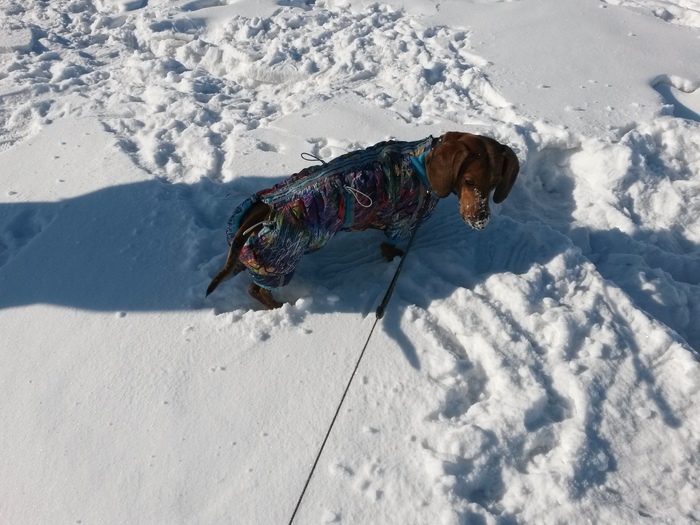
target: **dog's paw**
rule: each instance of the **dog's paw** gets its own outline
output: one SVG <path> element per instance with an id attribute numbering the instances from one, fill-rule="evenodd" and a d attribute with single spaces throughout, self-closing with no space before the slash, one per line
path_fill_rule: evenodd
<path id="1" fill-rule="evenodd" d="M 380 248 L 382 256 L 388 261 L 390 262 L 397 256 L 401 257 L 404 255 L 404 251 L 398 248 L 393 245 L 383 241 Z"/>
<path id="2" fill-rule="evenodd" d="M 281 308 L 284 304 L 276 300 L 272 295 L 271 291 L 261 287 L 255 283 L 251 283 L 248 289 L 249 294 L 255 299 L 264 305 L 268 310 L 272 310 Z"/>

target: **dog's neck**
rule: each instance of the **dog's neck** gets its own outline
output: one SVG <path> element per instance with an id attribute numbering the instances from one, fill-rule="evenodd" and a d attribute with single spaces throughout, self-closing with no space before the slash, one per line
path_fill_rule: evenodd
<path id="1" fill-rule="evenodd" d="M 426 165 L 426 160 L 427 156 L 430 151 L 426 151 L 420 155 L 411 157 L 411 162 L 417 173 L 420 181 L 428 190 L 431 194 L 436 195 L 432 188 L 429 181 L 427 174 Z"/>

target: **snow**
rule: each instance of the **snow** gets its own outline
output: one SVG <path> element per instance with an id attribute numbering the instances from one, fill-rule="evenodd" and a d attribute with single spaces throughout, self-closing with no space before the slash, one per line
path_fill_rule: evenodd
<path id="1" fill-rule="evenodd" d="M 380 231 L 339 235 L 322 250 L 305 257 L 292 283 L 277 295 L 288 304 L 267 312 L 245 293 L 251 278 L 241 274 L 205 299 L 203 291 L 226 259 L 225 222 L 244 197 L 305 167 L 302 151 L 325 159 L 390 138 L 413 140 L 454 130 L 488 135 L 512 147 L 522 163 L 519 179 L 484 231 L 474 232 L 460 220 L 455 197 L 445 199 L 418 233 L 385 316 L 376 327 L 294 523 L 696 523 L 700 518 L 700 79 L 697 69 L 700 5 L 690 0 L 389 1 L 113 0 L 0 1 L 0 462 L 0 523 L 223 523 L 260 524 L 288 522 L 398 262 L 386 264 L 379 255 Z"/>

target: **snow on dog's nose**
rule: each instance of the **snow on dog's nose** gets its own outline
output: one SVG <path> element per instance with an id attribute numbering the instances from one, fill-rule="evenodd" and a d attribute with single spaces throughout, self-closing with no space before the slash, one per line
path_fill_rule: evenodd
<path id="1" fill-rule="evenodd" d="M 460 201 L 460 210 L 463 220 L 471 227 L 476 230 L 482 230 L 488 225 L 490 218 L 490 213 L 488 195 L 484 198 L 482 192 L 468 185 L 462 193 Z"/>
<path id="2" fill-rule="evenodd" d="M 490 220 L 490 214 L 486 214 L 486 215 L 478 217 L 477 219 L 467 218 L 464 219 L 467 224 L 471 227 L 476 230 L 483 230 L 488 224 Z"/>

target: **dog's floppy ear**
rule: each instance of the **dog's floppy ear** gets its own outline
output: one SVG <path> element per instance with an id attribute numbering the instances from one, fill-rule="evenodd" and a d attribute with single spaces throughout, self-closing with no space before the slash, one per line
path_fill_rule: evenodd
<path id="1" fill-rule="evenodd" d="M 519 171 L 519 162 L 515 154 L 510 147 L 503 145 L 503 154 L 502 177 L 494 192 L 493 199 L 495 203 L 499 203 L 506 199 L 515 181 Z"/>
<path id="2" fill-rule="evenodd" d="M 427 171 L 427 176 L 432 190 L 438 197 L 443 198 L 447 197 L 452 191 L 457 181 L 460 169 L 468 156 L 469 152 L 463 144 L 457 141 L 450 141 L 442 144 L 428 154 L 426 165 Z"/>

